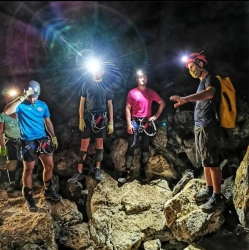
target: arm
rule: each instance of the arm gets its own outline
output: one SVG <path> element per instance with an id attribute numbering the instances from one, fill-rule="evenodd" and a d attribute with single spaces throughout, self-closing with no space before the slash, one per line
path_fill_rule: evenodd
<path id="1" fill-rule="evenodd" d="M 13 101 L 7 105 L 6 106 L 4 109 L 4 113 L 7 115 L 9 115 L 16 112 L 16 109 L 20 103 L 24 101 L 29 96 L 33 94 L 34 94 L 34 90 L 33 89 L 29 89 L 27 90 L 21 95 Z"/>
<path id="2" fill-rule="evenodd" d="M 44 119 L 45 126 L 48 132 L 52 138 L 55 137 L 55 134 L 53 125 L 51 121 L 50 117 Z"/>
<path id="3" fill-rule="evenodd" d="M 113 122 L 113 107 L 112 100 L 108 100 L 108 104 L 107 102 L 108 106 L 109 120 L 109 122 Z"/>
<path id="4" fill-rule="evenodd" d="M 174 105 L 175 108 L 184 104 L 188 102 L 204 101 L 205 100 L 211 99 L 214 95 L 216 90 L 215 89 L 213 86 L 208 86 L 206 90 L 201 91 L 201 92 L 190 95 L 185 97 L 176 96 L 172 96 L 171 95 L 170 100 L 178 102 Z"/>
<path id="5" fill-rule="evenodd" d="M 4 113 L 7 115 L 8 115 L 12 114 L 16 112 L 16 109 L 21 102 L 19 98 L 16 99 L 12 102 L 6 105 L 4 109 Z"/>
<path id="6" fill-rule="evenodd" d="M 4 148 L 4 122 L 0 122 L 0 147 L 3 148 Z"/>
<path id="7" fill-rule="evenodd" d="M 162 112 L 165 106 L 165 103 L 162 99 L 158 102 L 159 106 L 157 113 L 153 116 L 149 118 L 149 121 L 153 121 L 157 120 L 160 115 Z"/>
<path id="8" fill-rule="evenodd" d="M 79 111 L 79 119 L 84 119 L 84 112 L 85 98 L 81 96 L 80 100 Z"/>
<path id="9" fill-rule="evenodd" d="M 134 128 L 132 124 L 131 123 L 131 106 L 130 104 L 126 104 L 126 110 L 125 108 L 126 112 L 126 116 L 127 126 L 127 131 L 129 134 L 133 134 L 134 132 Z"/>

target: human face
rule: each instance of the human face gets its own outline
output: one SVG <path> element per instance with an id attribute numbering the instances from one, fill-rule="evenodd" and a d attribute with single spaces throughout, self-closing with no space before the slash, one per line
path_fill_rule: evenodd
<path id="1" fill-rule="evenodd" d="M 38 98 L 38 96 L 36 97 L 28 97 L 27 100 L 32 104 L 34 104 Z"/>
<path id="2" fill-rule="evenodd" d="M 199 77 L 201 74 L 201 68 L 197 65 L 194 63 L 192 62 L 188 64 L 188 67 L 190 75 L 194 78 L 199 78 Z"/>
<path id="3" fill-rule="evenodd" d="M 147 76 L 146 75 L 142 75 L 137 77 L 138 85 L 145 86 L 146 86 L 147 82 Z"/>
<path id="4" fill-rule="evenodd" d="M 104 74 L 104 70 L 100 70 L 96 72 L 94 72 L 92 73 L 93 79 L 93 80 L 97 82 L 101 82 L 102 81 L 102 77 Z"/>

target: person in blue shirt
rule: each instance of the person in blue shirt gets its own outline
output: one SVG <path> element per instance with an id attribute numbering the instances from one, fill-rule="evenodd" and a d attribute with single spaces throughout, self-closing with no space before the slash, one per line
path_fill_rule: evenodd
<path id="1" fill-rule="evenodd" d="M 58 146 L 57 138 L 56 138 L 53 125 L 50 119 L 50 113 L 46 103 L 37 99 L 40 94 L 40 85 L 37 81 L 31 80 L 28 85 L 28 89 L 20 96 L 4 108 L 4 112 L 7 116 L 15 112 L 17 114 L 20 128 L 21 142 L 22 142 L 21 146 L 22 148 L 20 158 L 22 158 L 24 166 L 23 177 L 23 194 L 26 200 L 26 205 L 30 211 L 35 211 L 38 209 L 33 198 L 32 189 L 32 177 L 33 171 L 37 157 L 40 159 L 43 166 L 44 197 L 56 201 L 60 201 L 62 197 L 55 192 L 52 181 L 53 169 L 54 166 L 53 161 L 53 152 Z M 50 136 L 47 136 L 46 129 L 47 131 Z"/>

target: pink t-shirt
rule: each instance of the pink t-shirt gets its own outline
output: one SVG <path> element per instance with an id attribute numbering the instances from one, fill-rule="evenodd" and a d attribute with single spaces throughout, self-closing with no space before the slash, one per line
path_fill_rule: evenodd
<path id="1" fill-rule="evenodd" d="M 149 88 L 147 88 L 143 91 L 142 91 L 137 88 L 133 88 L 135 89 L 130 90 L 127 97 L 126 104 L 130 104 L 131 106 L 131 115 L 133 116 L 142 118 L 143 117 L 150 117 L 151 115 L 151 110 L 152 102 L 154 101 L 158 102 L 157 103 L 161 101 L 161 97 L 153 90 Z"/>

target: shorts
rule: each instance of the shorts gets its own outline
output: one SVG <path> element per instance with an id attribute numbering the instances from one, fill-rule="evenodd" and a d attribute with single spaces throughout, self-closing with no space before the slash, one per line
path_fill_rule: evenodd
<path id="1" fill-rule="evenodd" d="M 31 162 L 37 160 L 37 157 L 41 154 L 53 155 L 53 146 L 50 137 L 45 137 L 39 139 L 28 141 L 22 141 L 22 148 L 23 160 L 27 162 Z"/>
<path id="2" fill-rule="evenodd" d="M 105 125 L 104 128 L 100 129 L 98 127 L 93 129 L 95 130 L 93 131 L 91 124 L 87 119 L 85 122 L 86 126 L 83 132 L 81 132 L 81 139 L 86 139 L 91 138 L 92 134 L 95 138 L 105 138 L 105 137 L 107 130 Z"/>
<path id="3" fill-rule="evenodd" d="M 17 143 L 19 139 L 7 138 L 7 141 L 5 145 L 7 150 L 7 160 L 18 160 L 17 153 Z"/>
<path id="4" fill-rule="evenodd" d="M 203 167 L 218 167 L 220 166 L 219 161 L 220 145 L 221 137 L 221 128 L 217 126 L 218 127 L 195 127 L 195 139 L 197 154 L 199 154 L 201 158 Z"/>

